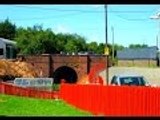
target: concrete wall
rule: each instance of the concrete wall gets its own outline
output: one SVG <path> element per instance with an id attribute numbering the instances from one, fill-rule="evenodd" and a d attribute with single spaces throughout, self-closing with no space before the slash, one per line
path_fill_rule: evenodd
<path id="1" fill-rule="evenodd" d="M 118 60 L 118 66 L 125 66 L 130 67 L 134 66 L 145 67 L 156 67 L 157 65 L 157 60 Z"/>

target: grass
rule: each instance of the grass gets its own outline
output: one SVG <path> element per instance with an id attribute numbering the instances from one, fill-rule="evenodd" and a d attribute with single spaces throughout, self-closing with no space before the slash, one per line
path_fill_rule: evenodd
<path id="1" fill-rule="evenodd" d="M 0 116 L 5 116 L 3 115 L 10 116 L 92 116 L 92 114 L 88 112 L 84 111 L 81 110 L 72 106 L 61 100 L 55 101 L 57 100 L 50 100 L 38 99 L 22 97 L 7 95 L 0 94 Z"/>

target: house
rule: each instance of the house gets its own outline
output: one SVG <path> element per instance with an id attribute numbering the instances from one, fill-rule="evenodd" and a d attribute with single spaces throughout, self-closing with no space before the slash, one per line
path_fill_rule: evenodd
<path id="1" fill-rule="evenodd" d="M 133 49 L 127 48 L 123 50 L 119 51 L 117 51 L 118 65 L 119 66 L 159 66 L 158 48 L 155 46 L 151 46 L 153 47 L 141 48 Z"/>
<path id="2" fill-rule="evenodd" d="M 2 38 L 0 38 L 0 59 L 11 59 L 16 58 L 16 42 L 6 39 Z"/>

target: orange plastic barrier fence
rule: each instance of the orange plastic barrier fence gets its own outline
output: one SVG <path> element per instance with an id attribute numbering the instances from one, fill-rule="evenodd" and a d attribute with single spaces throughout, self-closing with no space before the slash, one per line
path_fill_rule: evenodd
<path id="1" fill-rule="evenodd" d="M 84 110 L 89 111 L 96 115 L 118 116 L 160 116 L 160 88 L 146 87 L 126 86 L 113 86 L 93 85 L 78 85 L 80 84 L 73 85 L 65 83 L 64 82 L 61 86 L 60 91 L 60 97 L 67 102 L 75 106 Z"/>

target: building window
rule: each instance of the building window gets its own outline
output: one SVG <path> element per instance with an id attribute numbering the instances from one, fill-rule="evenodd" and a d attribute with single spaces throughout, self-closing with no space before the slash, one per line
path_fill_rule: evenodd
<path id="1" fill-rule="evenodd" d="M 4 49 L 0 48 L 0 55 L 3 55 L 3 50 Z"/>

